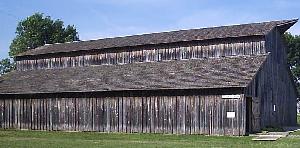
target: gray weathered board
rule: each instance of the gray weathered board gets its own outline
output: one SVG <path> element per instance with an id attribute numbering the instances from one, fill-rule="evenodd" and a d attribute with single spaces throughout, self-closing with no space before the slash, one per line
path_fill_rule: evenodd
<path id="1" fill-rule="evenodd" d="M 180 45 L 159 46 L 155 48 L 145 48 L 136 48 L 132 49 L 130 48 L 118 51 L 119 52 L 108 52 L 95 54 L 91 54 L 76 56 L 61 56 L 49 58 L 41 58 L 29 60 L 16 61 L 18 70 L 44 69 L 55 68 L 73 67 L 82 66 L 96 65 L 117 64 L 123 64 L 141 62 L 160 61 L 185 59 L 202 58 L 221 57 L 226 56 L 249 55 L 254 55 L 261 54 L 265 53 L 265 41 L 260 38 L 252 38 L 248 40 L 244 40 L 224 41 L 221 43 L 213 43 L 209 44 L 205 43 L 192 43 Z"/>
<path id="2" fill-rule="evenodd" d="M 22 129 L 45 130 L 87 131 L 113 132 L 142 133 L 161 133 L 184 134 L 199 134 L 222 135 L 245 135 L 245 100 L 242 95 L 242 99 L 222 99 L 221 95 L 211 95 L 209 96 L 172 96 L 150 97 L 122 97 L 100 98 L 56 98 L 34 99 L 0 99 L 0 127 L 5 129 L 9 128 Z M 236 118 L 226 118 L 226 111 L 232 111 L 236 112 Z"/>

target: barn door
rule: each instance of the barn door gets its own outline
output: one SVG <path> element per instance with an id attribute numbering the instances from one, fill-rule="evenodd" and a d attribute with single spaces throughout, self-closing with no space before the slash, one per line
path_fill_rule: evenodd
<path id="1" fill-rule="evenodd" d="M 260 126 L 261 115 L 260 112 L 261 114 L 260 108 L 261 102 L 260 104 L 260 99 L 256 97 L 253 97 L 252 100 L 252 131 L 255 132 L 259 132 L 261 127 Z"/>
<path id="2" fill-rule="evenodd" d="M 251 97 L 247 97 L 246 100 L 246 134 L 250 134 L 252 131 L 252 127 L 253 125 L 252 120 L 253 122 L 252 113 L 253 113 L 252 110 L 252 99 Z"/>
<path id="3" fill-rule="evenodd" d="M 246 102 L 246 133 L 248 133 L 259 132 L 260 130 L 260 99 L 256 97 L 247 97 Z"/>

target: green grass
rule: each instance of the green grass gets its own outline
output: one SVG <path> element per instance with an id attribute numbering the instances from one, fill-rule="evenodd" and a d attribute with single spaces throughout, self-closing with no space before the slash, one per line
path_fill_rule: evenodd
<path id="1" fill-rule="evenodd" d="M 253 138 L 248 136 L 244 137 L 213 136 L 191 135 L 174 135 L 152 134 L 131 134 L 111 133 L 79 132 L 75 133 L 61 132 L 30 131 L 29 131 L 0 130 L 0 147 L 44 147 L 86 147 L 84 148 L 93 147 L 161 147 L 286 147 L 299 147 L 300 143 L 300 138 L 283 138 L 277 141 L 271 142 L 257 142 L 250 140 Z"/>
<path id="2" fill-rule="evenodd" d="M 277 127 L 265 127 L 267 128 L 263 128 L 262 131 L 263 132 L 282 132 L 285 130 L 283 128 Z"/>
<path id="3" fill-rule="evenodd" d="M 297 132 L 292 132 L 291 135 L 300 135 L 300 131 L 295 131 Z"/>

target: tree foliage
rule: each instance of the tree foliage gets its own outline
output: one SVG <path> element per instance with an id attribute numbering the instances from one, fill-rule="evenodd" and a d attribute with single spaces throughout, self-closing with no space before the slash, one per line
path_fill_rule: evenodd
<path id="1" fill-rule="evenodd" d="M 298 93 L 299 95 L 300 93 L 300 36 L 298 35 L 293 35 L 289 33 L 286 33 L 284 36 L 285 41 L 287 45 L 287 53 L 288 63 L 291 70 L 293 74 L 295 83 L 297 87 Z"/>
<path id="2" fill-rule="evenodd" d="M 2 59 L 0 62 L 0 76 L 6 73 L 7 73 L 13 69 L 14 69 L 14 65 L 10 60 L 9 58 L 5 58 L 7 59 Z"/>
<path id="3" fill-rule="evenodd" d="M 68 25 L 64 28 L 64 22 L 58 19 L 56 20 L 52 20 L 50 16 L 45 16 L 41 13 L 36 13 L 31 16 L 30 16 L 18 23 L 18 25 L 16 29 L 16 36 L 13 40 L 10 46 L 9 56 L 13 57 L 17 55 L 30 49 L 33 49 L 37 47 L 42 46 L 46 44 L 61 43 L 67 42 L 78 41 L 79 39 L 78 34 L 75 27 L 72 25 Z"/>

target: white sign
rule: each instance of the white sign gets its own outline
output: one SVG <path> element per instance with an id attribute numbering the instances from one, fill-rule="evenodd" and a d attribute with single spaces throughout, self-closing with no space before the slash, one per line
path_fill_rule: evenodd
<path id="1" fill-rule="evenodd" d="M 235 118 L 235 112 L 227 112 L 227 118 Z"/>
<path id="2" fill-rule="evenodd" d="M 222 99 L 238 99 L 242 96 L 239 95 L 222 95 Z"/>

